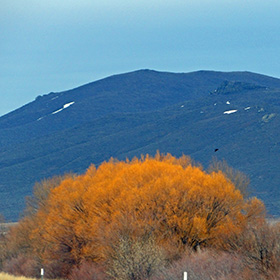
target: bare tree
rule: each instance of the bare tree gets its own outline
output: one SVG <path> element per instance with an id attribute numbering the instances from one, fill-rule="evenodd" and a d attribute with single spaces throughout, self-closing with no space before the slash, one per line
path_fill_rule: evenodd
<path id="1" fill-rule="evenodd" d="M 273 277 L 278 274 L 279 277 L 280 271 L 280 224 L 269 224 L 265 221 L 252 224 L 250 224 L 247 229 L 241 234 L 235 237 L 228 240 L 228 249 L 232 252 L 238 252 L 242 256 L 244 265 L 252 271 L 255 271 L 259 273 L 259 278 L 270 279 L 274 279 Z"/>
<path id="2" fill-rule="evenodd" d="M 235 188 L 239 190 L 246 199 L 248 197 L 250 193 L 249 188 L 250 180 L 245 174 L 240 171 L 233 168 L 233 167 L 229 166 L 225 160 L 220 161 L 215 157 L 213 157 L 212 161 L 209 166 L 208 168 L 208 172 L 215 172 L 222 171 L 225 176 L 235 185 Z"/>
<path id="3" fill-rule="evenodd" d="M 163 268 L 165 263 L 165 259 L 163 251 L 156 243 L 152 236 L 146 236 L 139 238 L 133 238 L 129 236 L 122 236 L 117 244 L 113 246 L 113 251 L 110 258 L 108 268 L 109 266 L 108 273 L 113 279 L 124 280 L 140 280 L 149 279 L 153 276 L 160 272 Z"/>

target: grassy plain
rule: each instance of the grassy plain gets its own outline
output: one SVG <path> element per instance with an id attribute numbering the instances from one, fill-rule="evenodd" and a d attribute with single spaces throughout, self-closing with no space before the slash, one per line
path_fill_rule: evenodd
<path id="1" fill-rule="evenodd" d="M 16 276 L 12 275 L 2 272 L 0 272 L 0 280 L 39 280 L 39 278 L 29 278 L 21 276 Z M 47 279 L 50 280 L 52 279 Z M 62 280 L 61 278 L 60 280 Z"/>
<path id="2" fill-rule="evenodd" d="M 34 278 L 28 278 L 24 277 L 20 276 L 22 277 L 18 277 L 8 274 L 4 273 L 0 273 L 0 279 L 3 280 L 37 280 Z"/>

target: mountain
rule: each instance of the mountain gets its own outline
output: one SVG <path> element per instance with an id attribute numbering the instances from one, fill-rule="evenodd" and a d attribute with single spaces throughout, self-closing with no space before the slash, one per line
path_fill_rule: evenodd
<path id="1" fill-rule="evenodd" d="M 31 194 L 34 183 L 48 177 L 69 172 L 82 173 L 92 164 L 98 165 L 103 161 L 113 157 L 120 159 L 130 158 L 148 153 L 155 154 L 157 150 L 179 156 L 183 153 L 190 156 L 207 167 L 213 156 L 227 161 L 231 166 L 244 172 L 250 177 L 252 193 L 264 201 L 271 215 L 280 216 L 280 173 L 278 169 L 280 165 L 279 153 L 280 149 L 280 79 L 248 72 L 226 72 L 202 71 L 187 73 L 170 73 L 147 70 L 140 70 L 134 72 L 116 75 L 63 92 L 46 94 L 38 97 L 32 102 L 0 118 L 0 189 L 1 197 L 0 212 L 9 220 L 14 221 L 19 218 L 19 213 L 23 210 L 26 196 Z"/>

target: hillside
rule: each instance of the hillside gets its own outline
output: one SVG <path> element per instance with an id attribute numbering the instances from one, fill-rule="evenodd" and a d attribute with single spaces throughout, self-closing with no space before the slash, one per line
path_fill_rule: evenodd
<path id="1" fill-rule="evenodd" d="M 280 142 L 279 138 L 280 124 L 280 80 L 262 75 L 248 72 L 228 72 L 201 71 L 189 73 L 167 73 L 148 70 L 141 70 L 134 72 L 113 76 L 67 91 L 38 96 L 36 100 L 0 118 L 0 191 L 2 195 L 0 210 L 8 220 L 17 220 L 24 206 L 24 197 L 31 194 L 33 185 L 37 181 L 47 177 L 68 172 L 82 173 L 92 163 L 97 165 L 113 156 L 122 159 L 148 153 L 153 154 L 158 150 L 179 156 L 183 153 L 189 155 L 196 161 L 200 162 L 206 167 L 213 156 L 225 160 L 231 165 L 249 175 L 251 179 L 252 195 L 256 195 L 265 202 L 270 214 L 280 216 L 279 189 L 280 175 L 278 168 L 280 164 L 279 152 Z"/>

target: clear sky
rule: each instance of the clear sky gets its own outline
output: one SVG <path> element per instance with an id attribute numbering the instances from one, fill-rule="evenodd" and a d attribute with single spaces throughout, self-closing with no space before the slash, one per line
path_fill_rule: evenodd
<path id="1" fill-rule="evenodd" d="M 161 71 L 186 72 L 201 70 L 212 70 L 229 71 L 244 70 L 280 77 L 280 0 L 106 0 L 0 0 L 0 116 L 33 100 L 36 96 L 48 93 L 65 90 L 114 74 L 147 68 Z"/>

